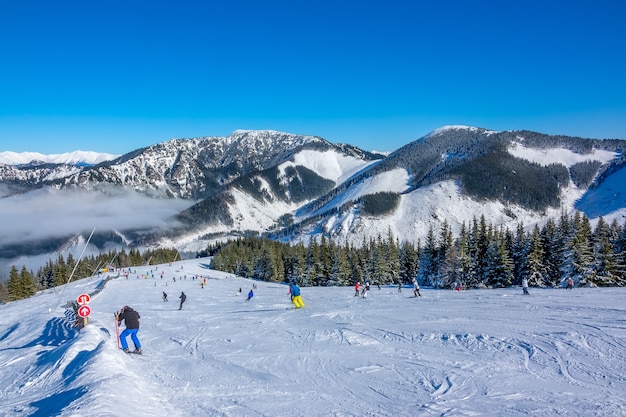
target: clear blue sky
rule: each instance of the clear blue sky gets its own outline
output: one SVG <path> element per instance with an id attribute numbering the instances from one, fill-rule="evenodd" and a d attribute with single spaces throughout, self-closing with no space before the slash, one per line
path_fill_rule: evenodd
<path id="1" fill-rule="evenodd" d="M 0 7 L 0 151 L 59 153 L 80 149 L 119 154 L 174 138 L 226 135 L 237 129 L 268 129 L 321 136 L 332 142 L 353 144 L 368 150 L 394 150 L 443 125 L 462 124 L 498 130 L 523 129 L 596 138 L 626 138 L 626 0 L 513 1 L 432 0 L 310 1 L 197 1 L 119 0 L 3 1 Z"/>

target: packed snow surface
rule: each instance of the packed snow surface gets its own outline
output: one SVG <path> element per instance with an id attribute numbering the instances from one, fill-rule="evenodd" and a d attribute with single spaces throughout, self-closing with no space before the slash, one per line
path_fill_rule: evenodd
<path id="1" fill-rule="evenodd" d="M 538 416 L 569 415 L 592 416 L 622 416 L 626 414 L 626 288 L 530 289 L 530 296 L 523 296 L 520 288 L 462 291 L 422 289 L 420 298 L 414 298 L 411 288 L 373 287 L 366 298 L 355 297 L 352 287 L 301 288 L 305 309 L 293 309 L 286 285 L 253 281 L 210 270 L 207 259 L 194 259 L 157 266 L 132 268 L 129 277 L 113 278 L 89 303 L 92 312 L 87 326 L 78 333 L 65 318 L 63 305 L 83 293 L 92 293 L 105 276 L 86 278 L 24 300 L 0 306 L 0 416 L 10 416 L 260 416 Z M 126 354 L 118 349 L 113 314 L 126 304 L 140 311 L 143 356 Z M 183 290 L 188 298 L 181 311 L 177 299 Z M 250 302 L 245 297 L 255 282 L 258 288 Z M 168 292 L 169 302 L 161 301 L 162 291 Z"/>

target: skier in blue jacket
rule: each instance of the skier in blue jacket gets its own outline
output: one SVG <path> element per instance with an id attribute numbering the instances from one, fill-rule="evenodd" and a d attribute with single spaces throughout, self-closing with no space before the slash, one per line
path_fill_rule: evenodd
<path id="1" fill-rule="evenodd" d="M 123 320 L 126 327 L 119 336 L 122 349 L 127 353 L 131 353 L 128 347 L 126 338 L 130 335 L 131 339 L 135 345 L 135 349 L 132 353 L 142 354 L 140 341 L 137 336 L 140 324 L 139 325 L 140 314 L 129 306 L 124 306 L 116 317 L 120 325 Z"/>

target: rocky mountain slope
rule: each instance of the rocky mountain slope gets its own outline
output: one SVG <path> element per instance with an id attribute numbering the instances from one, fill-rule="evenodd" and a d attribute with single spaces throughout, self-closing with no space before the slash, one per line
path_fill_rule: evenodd
<path id="1" fill-rule="evenodd" d="M 29 196 L 43 206 L 51 193 L 104 196 L 97 207 L 72 200 L 76 212 L 94 213 L 106 205 L 107 223 L 97 226 L 103 235 L 119 237 L 117 243 L 101 238 L 100 245 L 171 246 L 190 251 L 202 249 L 207 243 L 249 233 L 262 234 L 288 241 L 307 241 L 320 234 L 358 244 L 364 239 L 391 232 L 400 239 L 416 241 L 445 221 L 456 231 L 466 222 L 483 215 L 496 225 L 514 227 L 519 222 L 530 226 L 562 211 L 571 212 L 584 196 L 585 210 L 617 217 L 626 206 L 621 186 L 612 185 L 611 211 L 599 209 L 589 196 L 623 173 L 625 140 L 596 140 L 519 131 L 498 132 L 462 126 L 452 126 L 439 129 L 385 156 L 364 151 L 352 146 L 333 144 L 321 138 L 270 131 L 237 131 L 225 138 L 213 137 L 177 139 L 136 150 L 120 157 L 90 166 L 55 164 L 0 165 L 0 192 L 5 203 L 15 203 Z M 33 253 L 49 251 L 50 247 L 25 231 L 19 243 L 21 251 Z M 150 208 L 128 213 L 120 211 L 125 200 L 116 197 L 130 192 Z M 167 205 L 170 209 L 157 223 L 144 222 L 151 209 Z M 79 231 L 75 225 L 64 234 L 58 230 L 53 238 L 63 240 L 90 229 L 85 223 Z M 0 245 L 0 255 L 8 244 L 6 239 Z"/>

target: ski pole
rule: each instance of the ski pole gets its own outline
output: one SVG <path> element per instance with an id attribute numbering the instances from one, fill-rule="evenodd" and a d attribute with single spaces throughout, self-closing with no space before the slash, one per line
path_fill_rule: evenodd
<path id="1" fill-rule="evenodd" d="M 118 350 L 120 348 L 119 329 L 118 313 L 114 313 L 115 326 L 116 332 L 116 338 Z"/>

